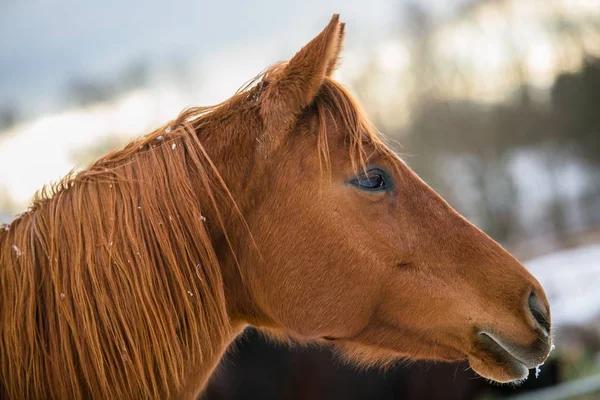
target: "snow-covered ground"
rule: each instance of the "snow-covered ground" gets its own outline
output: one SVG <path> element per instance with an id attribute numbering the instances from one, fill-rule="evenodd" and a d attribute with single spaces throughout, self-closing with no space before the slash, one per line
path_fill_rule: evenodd
<path id="1" fill-rule="evenodd" d="M 596 244 L 579 248 L 561 251 L 530 260 L 524 264 L 544 287 L 549 298 L 552 316 L 553 326 L 561 326 L 573 324 L 582 324 L 600 315 L 600 244 Z"/>

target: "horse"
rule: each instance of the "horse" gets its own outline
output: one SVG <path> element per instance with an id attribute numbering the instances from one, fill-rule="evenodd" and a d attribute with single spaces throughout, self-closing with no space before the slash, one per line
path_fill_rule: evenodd
<path id="1" fill-rule="evenodd" d="M 346 26 L 334 15 L 324 30 L 287 61 L 273 65 L 225 102 L 213 106 L 190 108 L 165 125 L 92 163 L 89 167 L 37 192 L 29 209 L 0 231 L 0 397 L 9 399 L 122 398 L 194 399 L 200 394 L 228 346 L 246 326 L 253 325 L 276 340 L 328 344 L 353 364 L 385 366 L 399 359 L 466 360 L 475 372 L 497 382 L 517 382 L 547 358 L 552 346 L 549 303 L 539 282 L 505 249 L 457 213 L 410 169 L 387 145 L 346 88 L 331 77 L 339 63 Z"/>

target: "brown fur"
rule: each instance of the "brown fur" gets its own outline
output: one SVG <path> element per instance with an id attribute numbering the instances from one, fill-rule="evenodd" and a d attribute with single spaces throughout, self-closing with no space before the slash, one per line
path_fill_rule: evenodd
<path id="1" fill-rule="evenodd" d="M 523 300 L 532 289 L 548 308 L 542 289 L 526 270 L 497 244 L 457 214 L 386 147 L 347 91 L 330 77 L 338 63 L 344 28 L 336 15 L 325 29 L 287 63 L 276 65 L 230 99 L 214 107 L 188 109 L 169 124 L 94 163 L 89 168 L 39 193 L 30 210 L 0 231 L 0 398 L 194 398 L 205 384 L 225 349 L 247 323 L 277 335 L 303 341 L 333 341 L 350 359 L 364 363 L 383 363 L 402 357 L 450 360 L 467 358 L 478 372 L 498 381 L 515 380 L 515 372 L 481 348 L 476 339 L 477 330 L 491 331 L 523 347 L 539 347 L 542 360 L 550 342 L 538 339 Z M 389 193 L 364 193 L 344 183 L 373 163 L 389 169 L 396 189 Z"/>

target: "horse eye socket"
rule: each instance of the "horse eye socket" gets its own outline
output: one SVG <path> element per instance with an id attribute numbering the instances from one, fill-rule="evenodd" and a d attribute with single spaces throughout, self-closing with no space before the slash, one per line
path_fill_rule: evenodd
<path id="1" fill-rule="evenodd" d="M 383 190 L 387 189 L 386 175 L 380 170 L 370 170 L 365 174 L 349 182 L 362 190 L 373 191 Z"/>

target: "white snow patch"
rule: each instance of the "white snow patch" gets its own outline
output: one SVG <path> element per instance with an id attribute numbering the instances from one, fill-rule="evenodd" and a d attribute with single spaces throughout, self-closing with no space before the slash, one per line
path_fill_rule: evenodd
<path id="1" fill-rule="evenodd" d="M 600 315 L 600 297 L 597 292 L 600 287 L 600 244 L 557 252 L 530 260 L 524 264 L 540 282 L 546 291 L 551 307 L 552 325 L 583 324 Z"/>
<path id="2" fill-rule="evenodd" d="M 16 253 L 17 257 L 19 257 L 23 255 L 23 251 L 20 250 L 16 245 L 12 245 L 12 250 Z"/>

